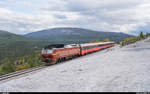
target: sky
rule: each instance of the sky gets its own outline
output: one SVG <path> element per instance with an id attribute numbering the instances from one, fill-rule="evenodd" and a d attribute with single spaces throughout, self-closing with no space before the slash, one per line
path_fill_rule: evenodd
<path id="1" fill-rule="evenodd" d="M 99 31 L 121 32 L 129 34 L 137 35 L 141 31 L 145 32 L 143 33 L 149 32 L 150 34 L 150 0 L 0 0 L 0 30 L 5 30 L 13 33 L 20 34 L 28 34 L 26 33 L 34 32 L 45 29 L 61 27 L 73 27 L 84 28 Z"/>

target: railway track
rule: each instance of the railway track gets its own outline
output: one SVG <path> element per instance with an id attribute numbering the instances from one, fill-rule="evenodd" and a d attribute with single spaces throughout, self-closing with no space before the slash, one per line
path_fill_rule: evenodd
<path id="1" fill-rule="evenodd" d="M 14 72 L 8 74 L 2 75 L 0 77 L 0 81 L 6 80 L 10 78 L 11 78 L 22 75 L 35 71 L 48 67 L 49 66 L 42 66 L 44 65 L 41 66 L 28 69 L 26 69 Z"/>

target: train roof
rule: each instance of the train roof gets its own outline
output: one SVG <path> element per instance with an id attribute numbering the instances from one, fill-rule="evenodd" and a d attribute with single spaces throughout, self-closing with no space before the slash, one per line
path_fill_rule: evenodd
<path id="1" fill-rule="evenodd" d="M 45 46 L 44 49 L 47 49 L 58 48 L 56 49 L 61 48 L 72 48 L 80 46 L 77 44 L 67 44 L 69 45 L 61 44 L 50 44 L 52 45 Z M 88 46 L 97 45 L 101 45 L 106 44 L 113 43 L 115 42 L 102 42 L 98 43 L 89 43 L 79 44 L 82 46 Z"/>
<path id="2" fill-rule="evenodd" d="M 78 44 L 67 44 L 69 45 L 61 44 L 50 44 L 52 45 L 45 46 L 44 49 L 47 49 L 58 48 L 56 49 L 60 48 L 58 49 L 65 48 L 71 48 L 78 47 Z"/>
<path id="3" fill-rule="evenodd" d="M 50 44 L 52 45 L 45 46 L 44 49 L 48 49 L 57 48 L 63 48 L 64 46 L 64 44 Z"/>
<path id="4" fill-rule="evenodd" d="M 79 44 L 82 46 L 88 46 L 97 45 L 101 45 L 106 44 L 113 43 L 115 42 L 102 42 L 98 43 L 91 43 Z"/>

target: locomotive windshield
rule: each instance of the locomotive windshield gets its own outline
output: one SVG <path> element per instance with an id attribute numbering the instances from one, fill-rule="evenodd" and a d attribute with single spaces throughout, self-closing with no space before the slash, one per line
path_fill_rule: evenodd
<path id="1" fill-rule="evenodd" d="M 52 45 L 45 46 L 42 50 L 42 54 L 51 54 L 52 53 L 54 48 L 63 48 L 64 46 L 64 44 L 50 44 Z"/>
<path id="2" fill-rule="evenodd" d="M 42 50 L 42 54 L 50 54 L 54 51 L 51 49 L 44 49 L 44 47 Z"/>

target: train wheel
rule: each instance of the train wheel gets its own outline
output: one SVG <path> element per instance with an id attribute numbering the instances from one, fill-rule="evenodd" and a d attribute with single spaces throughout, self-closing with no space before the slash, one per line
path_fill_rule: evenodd
<path id="1" fill-rule="evenodd" d="M 57 63 L 60 63 L 61 59 L 59 58 L 57 61 Z"/>
<path id="2" fill-rule="evenodd" d="M 64 61 L 67 59 L 64 57 L 63 60 Z"/>
<path id="3" fill-rule="evenodd" d="M 78 55 L 75 55 L 75 59 L 77 56 Z"/>
<path id="4" fill-rule="evenodd" d="M 73 55 L 72 58 L 75 58 L 75 55 Z"/>
<path id="5" fill-rule="evenodd" d="M 70 60 L 73 58 L 70 56 L 69 59 Z"/>

